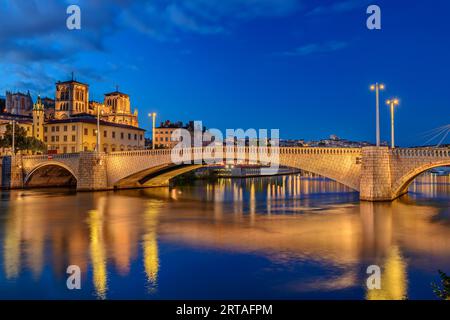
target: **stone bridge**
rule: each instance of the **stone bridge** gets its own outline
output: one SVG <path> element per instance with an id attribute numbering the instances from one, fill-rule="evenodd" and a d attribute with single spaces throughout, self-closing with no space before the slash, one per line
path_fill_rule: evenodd
<path id="1" fill-rule="evenodd" d="M 68 185 L 76 185 L 78 191 L 88 191 L 159 186 L 168 186 L 170 180 L 176 176 L 198 168 L 206 164 L 201 162 L 177 165 L 172 162 L 172 150 L 150 150 L 115 152 L 109 154 L 88 152 L 70 154 L 3 157 L 1 164 L 1 184 L 3 188 L 17 188 Z M 391 149 L 387 147 L 345 148 L 319 148 L 309 147 L 287 148 L 282 147 L 276 149 L 278 161 L 276 165 L 297 168 L 329 178 L 360 192 L 360 199 L 371 201 L 390 201 L 407 192 L 408 186 L 414 178 L 431 168 L 450 165 L 450 149 Z M 224 147 L 221 158 L 214 154 L 214 148 L 184 148 L 182 153 L 190 159 L 216 160 L 224 162 L 231 158 L 225 156 L 233 154 L 232 163 L 260 163 L 261 150 L 257 147 Z"/>

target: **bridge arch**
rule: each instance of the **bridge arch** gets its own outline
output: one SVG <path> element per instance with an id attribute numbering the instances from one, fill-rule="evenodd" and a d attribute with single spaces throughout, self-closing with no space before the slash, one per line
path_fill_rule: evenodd
<path id="1" fill-rule="evenodd" d="M 108 183 L 111 188 L 135 188 L 151 186 L 164 186 L 169 184 L 169 180 L 176 176 L 202 166 L 198 164 L 182 167 L 174 165 L 171 159 L 171 150 L 165 149 L 161 150 L 132 151 L 111 153 L 107 158 L 108 176 Z M 359 160 L 361 156 L 361 149 L 353 148 L 338 149 L 334 148 L 279 148 L 279 165 L 298 169 L 317 174 L 338 182 L 357 191 L 360 187 L 360 179 L 361 165 Z M 258 149 L 250 147 L 241 148 L 225 147 L 223 154 L 234 154 L 236 162 L 251 163 L 255 161 Z M 181 150 L 191 152 L 194 160 L 202 152 L 202 148 Z M 206 156 L 215 158 L 211 150 L 206 150 Z M 158 178 L 160 183 L 156 184 Z"/>
<path id="2" fill-rule="evenodd" d="M 46 178 L 43 177 L 50 172 L 54 173 L 59 174 L 58 176 L 48 177 L 46 183 L 41 182 L 37 185 L 42 186 L 51 186 L 72 185 L 76 185 L 78 181 L 78 178 L 75 172 L 69 166 L 59 161 L 50 160 L 39 164 L 27 173 L 24 179 L 24 186 L 31 187 L 33 186 L 33 177 L 38 177 L 42 180 Z M 61 173 L 65 173 L 65 176 L 62 176 Z M 42 176 L 37 176 L 42 173 Z"/>
<path id="3" fill-rule="evenodd" d="M 205 165 L 199 164 L 190 164 L 188 165 L 162 165 L 145 169 L 116 181 L 114 184 L 114 188 L 129 188 L 152 187 L 158 187 L 169 186 L 170 180 L 178 176 L 189 172 L 197 169 Z"/>
<path id="4" fill-rule="evenodd" d="M 425 164 L 417 167 L 409 171 L 396 181 L 392 189 L 394 197 L 398 197 L 406 193 L 407 193 L 409 187 L 413 180 L 423 173 L 434 168 L 448 166 L 450 166 L 450 159 L 437 162 L 430 164 Z"/>
<path id="5" fill-rule="evenodd" d="M 119 180 L 114 183 L 114 188 L 129 188 L 152 187 L 158 187 L 169 186 L 170 180 L 183 174 L 193 171 L 202 167 L 207 167 L 203 164 L 190 164 L 188 165 L 175 165 L 169 166 L 165 165 L 149 168 L 130 175 Z M 326 173 L 308 168 L 290 163 L 282 164 L 282 166 L 306 171 L 323 176 L 325 178 L 332 180 L 352 189 L 358 192 L 358 188 L 351 179 L 341 179 L 338 177 L 331 174 L 327 176 Z"/>

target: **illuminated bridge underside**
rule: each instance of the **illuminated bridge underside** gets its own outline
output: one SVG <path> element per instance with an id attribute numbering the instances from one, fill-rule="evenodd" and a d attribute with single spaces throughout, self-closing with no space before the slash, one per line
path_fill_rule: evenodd
<path id="1" fill-rule="evenodd" d="M 200 168 L 202 164 L 175 166 L 171 159 L 171 150 L 147 150 L 118 152 L 108 154 L 87 152 L 49 156 L 26 156 L 6 157 L 2 159 L 2 188 L 22 188 L 27 186 L 42 187 L 50 183 L 61 184 L 77 184 L 77 190 L 100 190 L 162 186 L 168 186 L 170 179 L 194 169 Z M 334 180 L 358 191 L 362 200 L 375 201 L 389 201 L 405 193 L 412 180 L 423 172 L 435 167 L 450 165 L 450 149 L 390 149 L 386 147 L 367 147 L 364 148 L 279 148 L 279 165 L 302 169 Z M 233 151 L 235 163 L 251 163 L 258 162 L 258 148 L 226 148 L 224 153 Z M 211 157 L 211 149 L 193 148 L 184 150 L 185 154 L 193 158 L 201 156 L 203 151 Z"/>
<path id="2" fill-rule="evenodd" d="M 72 186 L 76 186 L 77 182 L 75 178 L 70 171 L 58 165 L 46 165 L 38 168 L 24 180 L 26 181 L 25 186 L 28 187 L 43 187 Z"/>
<path id="3" fill-rule="evenodd" d="M 148 169 L 147 169 L 132 175 L 121 180 L 114 184 L 114 188 L 120 189 L 129 188 L 159 187 L 168 187 L 171 179 L 175 177 L 196 169 L 202 167 L 202 165 L 188 165 L 184 166 L 168 165 L 163 165 Z"/>

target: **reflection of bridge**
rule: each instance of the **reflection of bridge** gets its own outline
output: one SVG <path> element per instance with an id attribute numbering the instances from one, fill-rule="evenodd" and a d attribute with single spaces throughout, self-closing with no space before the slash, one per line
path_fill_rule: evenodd
<path id="1" fill-rule="evenodd" d="M 54 185 L 76 184 L 78 190 L 99 190 L 161 186 L 169 186 L 169 180 L 176 176 L 198 168 L 203 164 L 175 165 L 171 160 L 171 150 L 148 150 L 144 151 L 134 151 L 116 152 L 108 154 L 87 152 L 74 154 L 5 157 L 2 162 L 2 187 L 7 188 L 38 187 Z M 394 199 L 407 192 L 408 186 L 414 178 L 423 172 L 435 167 L 450 165 L 450 149 L 390 149 L 386 147 L 368 147 L 365 148 L 279 148 L 279 165 L 297 168 L 324 176 L 359 191 L 361 199 L 372 201 Z M 243 148 L 225 147 L 223 154 L 234 154 L 234 163 L 245 163 L 254 160 L 258 161 L 258 148 Z M 190 148 L 183 151 L 193 159 L 211 160 L 214 156 L 212 149 Z"/>

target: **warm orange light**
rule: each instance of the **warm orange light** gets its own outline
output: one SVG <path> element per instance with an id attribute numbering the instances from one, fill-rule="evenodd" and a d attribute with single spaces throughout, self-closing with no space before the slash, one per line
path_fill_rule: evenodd
<path id="1" fill-rule="evenodd" d="M 370 90 L 373 91 L 374 91 L 378 88 L 379 90 L 383 90 L 385 89 L 385 85 L 383 84 L 374 84 L 370 86 Z"/>
<path id="2" fill-rule="evenodd" d="M 389 105 L 393 104 L 394 105 L 399 105 L 399 99 L 395 98 L 393 99 L 388 100 L 385 102 Z"/>

